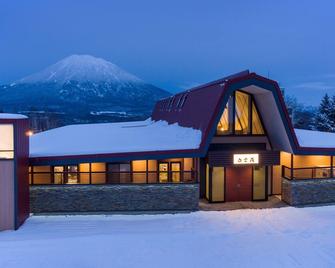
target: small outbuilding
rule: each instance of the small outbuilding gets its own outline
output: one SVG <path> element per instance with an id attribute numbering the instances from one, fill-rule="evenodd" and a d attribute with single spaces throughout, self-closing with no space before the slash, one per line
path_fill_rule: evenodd
<path id="1" fill-rule="evenodd" d="M 0 114 L 0 230 L 15 230 L 22 225 L 29 215 L 29 185 L 28 176 L 29 154 L 29 128 L 28 119 L 26 116 L 14 114 Z"/>

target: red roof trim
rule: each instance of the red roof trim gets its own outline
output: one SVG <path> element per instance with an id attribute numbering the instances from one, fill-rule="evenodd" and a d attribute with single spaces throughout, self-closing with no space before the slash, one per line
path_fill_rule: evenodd
<path id="1" fill-rule="evenodd" d="M 38 157 L 30 157 L 31 162 L 32 161 L 49 161 L 60 159 L 64 160 L 67 159 L 76 159 L 78 158 L 83 159 L 88 158 L 92 159 L 99 158 L 112 158 L 143 157 L 155 157 L 162 156 L 168 154 L 194 154 L 199 153 L 199 149 L 191 149 L 189 150 L 182 150 L 160 151 L 154 151 L 138 152 L 116 153 L 97 154 L 75 155 L 56 156 Z"/>

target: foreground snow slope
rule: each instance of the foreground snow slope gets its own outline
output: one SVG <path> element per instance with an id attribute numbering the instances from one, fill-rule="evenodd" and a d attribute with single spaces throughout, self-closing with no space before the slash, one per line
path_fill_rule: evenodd
<path id="1" fill-rule="evenodd" d="M 31 217 L 18 232 L 0 232 L 0 267 L 158 267 L 303 267 L 335 267 L 335 206 L 310 208 L 289 208 L 254 210 L 241 210 L 225 212 L 198 212 L 189 214 L 167 215 L 101 216 L 77 216 Z"/>

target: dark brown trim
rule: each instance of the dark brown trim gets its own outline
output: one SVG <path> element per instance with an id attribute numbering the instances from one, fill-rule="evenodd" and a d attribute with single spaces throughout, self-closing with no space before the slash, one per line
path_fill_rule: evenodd
<path id="1" fill-rule="evenodd" d="M 291 175 L 290 173 L 291 178 L 293 178 L 294 172 L 294 156 L 295 155 L 291 154 L 291 164 L 290 162 L 291 166 Z"/>
<path id="2" fill-rule="evenodd" d="M 334 157 L 332 156 L 330 157 L 331 161 L 331 177 L 334 177 L 334 162 L 333 164 Z"/>

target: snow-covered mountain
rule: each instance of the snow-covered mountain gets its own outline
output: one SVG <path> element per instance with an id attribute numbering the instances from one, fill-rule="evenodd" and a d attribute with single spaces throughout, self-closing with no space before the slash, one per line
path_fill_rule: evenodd
<path id="1" fill-rule="evenodd" d="M 41 71 L 18 80 L 8 85 L 0 86 L 0 111 L 11 112 L 20 112 L 34 117 L 43 115 L 48 120 L 52 117 L 59 121 L 56 125 L 61 125 L 73 123 L 102 122 L 136 119 L 142 119 L 149 116 L 154 104 L 157 100 L 170 95 L 170 93 L 145 82 L 134 75 L 123 70 L 116 65 L 103 59 L 94 57 L 89 55 L 72 55 L 52 65 Z"/>
<path id="2" fill-rule="evenodd" d="M 121 84 L 134 83 L 144 83 L 141 79 L 123 70 L 116 65 L 103 59 L 94 57 L 90 55 L 72 55 L 48 67 L 42 71 L 23 78 L 16 82 L 19 84 L 28 83 L 53 83 L 63 84 L 70 81 L 87 82 L 87 81 L 94 82 L 117 83 Z"/>

